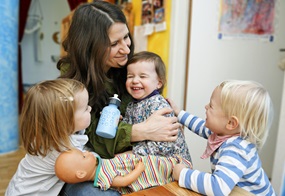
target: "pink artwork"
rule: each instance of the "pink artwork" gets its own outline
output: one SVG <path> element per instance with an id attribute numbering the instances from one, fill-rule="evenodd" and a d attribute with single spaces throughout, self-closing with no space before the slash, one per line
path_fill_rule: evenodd
<path id="1" fill-rule="evenodd" d="M 219 21 L 219 33 L 221 37 L 223 34 L 230 35 L 241 35 L 245 36 L 248 35 L 261 36 L 268 35 L 272 36 L 274 33 L 274 24 L 275 8 L 276 0 L 221 0 L 220 16 Z"/>

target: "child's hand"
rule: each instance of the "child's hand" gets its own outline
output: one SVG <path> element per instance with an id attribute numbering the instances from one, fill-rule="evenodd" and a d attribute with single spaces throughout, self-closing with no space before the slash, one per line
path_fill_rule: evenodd
<path id="1" fill-rule="evenodd" d="M 141 171 L 139 172 L 141 173 L 145 170 L 145 166 L 143 162 L 141 161 L 139 161 L 135 166 L 135 170 Z"/>
<path id="2" fill-rule="evenodd" d="M 178 181 L 179 179 L 180 174 L 182 169 L 187 168 L 184 164 L 180 163 L 176 165 L 175 165 L 173 169 L 172 175 L 175 180 Z"/>
<path id="3" fill-rule="evenodd" d="M 174 101 L 169 98 L 165 99 L 167 100 L 171 107 L 174 111 L 175 115 L 178 116 L 178 115 L 180 111 L 180 110 L 176 104 L 175 105 Z"/>

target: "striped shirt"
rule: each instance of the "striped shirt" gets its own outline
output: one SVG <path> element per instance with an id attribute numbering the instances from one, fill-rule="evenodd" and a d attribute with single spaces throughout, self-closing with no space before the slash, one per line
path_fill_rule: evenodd
<path id="1" fill-rule="evenodd" d="M 248 141 L 238 136 L 233 136 L 225 141 L 210 157 L 212 174 L 186 168 L 181 171 L 179 179 L 179 186 L 187 188 L 206 195 L 228 195 L 236 185 L 243 189 L 252 193 L 255 195 L 276 195 L 270 182 L 265 172 L 261 166 L 261 161 L 258 155 L 256 146 Z M 179 121 L 189 129 L 198 135 L 207 139 L 212 132 L 207 128 L 205 126 L 205 121 L 184 111 L 181 111 L 178 116 Z"/>
<path id="2" fill-rule="evenodd" d="M 125 187 L 118 188 L 118 191 L 124 194 L 133 192 L 155 186 L 163 185 L 168 183 L 174 181 L 172 174 L 172 170 L 175 164 L 182 162 L 190 167 L 191 163 L 184 159 L 177 157 L 163 157 L 151 155 L 147 156 L 139 156 L 131 154 L 121 154 L 116 156 L 112 159 L 102 159 L 101 168 L 96 171 L 99 171 L 97 183 L 95 186 L 99 186 L 102 190 L 106 190 L 110 188 L 114 177 L 119 176 L 124 176 L 134 170 L 136 164 L 141 161 L 145 164 L 145 169 L 135 182 Z"/>

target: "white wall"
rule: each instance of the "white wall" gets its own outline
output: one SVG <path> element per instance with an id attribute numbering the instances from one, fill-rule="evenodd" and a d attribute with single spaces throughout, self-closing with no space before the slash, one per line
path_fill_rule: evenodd
<path id="1" fill-rule="evenodd" d="M 276 149 L 275 154 L 274 162 L 273 166 L 272 181 L 273 186 L 276 188 L 276 192 L 277 190 L 280 194 L 280 188 L 284 173 L 283 172 L 285 164 L 285 155 L 284 146 L 285 130 L 284 132 L 285 124 L 285 76 L 284 78 L 283 87 L 283 91 L 281 109 L 280 116 L 279 127 L 277 137 Z"/>
<path id="2" fill-rule="evenodd" d="M 43 38 L 40 44 L 39 50 L 41 50 L 42 58 L 42 62 L 37 62 L 35 59 L 35 48 L 34 34 L 25 34 L 21 43 L 22 47 L 22 66 L 23 84 L 33 84 L 43 80 L 49 79 L 53 79 L 59 76 L 59 72 L 56 68 L 56 63 L 52 61 L 51 57 L 52 55 L 59 56 L 60 52 L 60 45 L 55 43 L 52 38 L 54 32 L 60 32 L 61 21 L 70 11 L 68 4 L 66 0 L 48 0 L 50 1 L 42 0 L 38 0 L 40 4 L 43 15 L 43 21 L 42 26 Z M 38 9 L 36 13 L 39 13 L 39 9 Z M 32 3 L 36 0 L 34 0 L 30 3 Z M 31 7 L 36 8 L 31 6 Z"/>
<path id="3" fill-rule="evenodd" d="M 275 118 L 266 144 L 260 153 L 263 167 L 270 178 L 272 177 L 273 164 L 278 130 L 284 75 L 283 71 L 277 67 L 281 57 L 279 49 L 285 46 L 285 26 L 278 22 L 274 43 L 264 42 L 257 40 L 217 40 L 218 10 L 219 0 L 192 0 L 192 15 L 191 34 L 189 59 L 190 59 L 188 76 L 187 97 L 187 103 L 186 110 L 203 118 L 205 117 L 205 111 L 204 107 L 209 101 L 213 88 L 223 80 L 230 79 L 253 80 L 260 82 L 267 88 L 272 98 L 275 109 Z M 194 167 L 203 171 L 210 171 L 209 160 L 201 160 L 200 157 L 204 150 L 207 142 L 186 130 L 187 142 L 189 146 L 194 164 Z M 285 2 L 279 3 L 276 18 L 280 19 L 285 17 L 285 13 L 281 12 L 285 10 Z M 176 94 L 180 95 L 182 89 L 175 87 L 170 92 L 169 97 L 174 99 Z M 176 69 L 180 69 L 173 59 L 170 65 L 176 67 Z M 172 81 L 178 80 L 180 75 L 172 76 Z M 173 48 L 174 53 L 178 48 Z M 180 54 L 179 59 L 183 57 Z M 279 187 L 275 187 L 276 191 Z"/>

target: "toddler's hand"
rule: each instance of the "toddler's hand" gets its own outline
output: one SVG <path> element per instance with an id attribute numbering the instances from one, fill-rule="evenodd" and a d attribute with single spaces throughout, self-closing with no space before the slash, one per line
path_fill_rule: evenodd
<path id="1" fill-rule="evenodd" d="M 184 164 L 180 163 L 176 165 L 175 165 L 173 169 L 172 175 L 175 180 L 178 181 L 179 179 L 180 173 L 182 169 L 187 168 Z"/>
<path id="2" fill-rule="evenodd" d="M 145 166 L 143 162 L 141 161 L 140 161 L 135 165 L 135 169 L 141 172 L 143 172 L 145 170 Z"/>
<path id="3" fill-rule="evenodd" d="M 175 115 L 178 116 L 178 115 L 180 111 L 180 110 L 176 104 L 175 105 L 174 101 L 169 98 L 165 99 L 167 100 L 171 107 L 174 111 Z"/>

